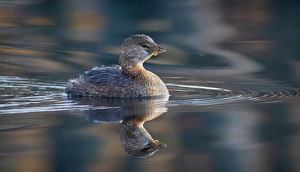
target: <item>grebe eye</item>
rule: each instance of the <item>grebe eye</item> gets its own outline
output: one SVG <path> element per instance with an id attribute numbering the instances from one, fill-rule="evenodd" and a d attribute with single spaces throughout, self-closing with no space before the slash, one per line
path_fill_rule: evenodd
<path id="1" fill-rule="evenodd" d="M 143 44 L 142 47 L 145 48 L 149 49 L 149 46 L 147 44 Z"/>

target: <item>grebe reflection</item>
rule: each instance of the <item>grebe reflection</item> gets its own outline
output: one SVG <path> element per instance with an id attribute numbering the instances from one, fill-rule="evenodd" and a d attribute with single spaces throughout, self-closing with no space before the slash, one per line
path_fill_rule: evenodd
<path id="1" fill-rule="evenodd" d="M 145 122 L 156 118 L 167 111 L 166 104 L 168 100 L 168 96 L 167 98 L 161 98 L 157 99 L 153 98 L 141 99 L 111 99 L 113 98 L 105 99 L 73 98 L 80 104 L 86 104 L 96 106 L 100 106 L 111 107 L 113 108 L 105 109 L 89 110 L 85 112 L 86 119 L 93 121 L 97 123 L 108 123 L 106 122 L 115 123 L 119 123 L 120 137 L 121 143 L 123 147 L 127 154 L 137 157 L 142 158 L 150 157 L 158 150 L 166 147 L 167 145 L 158 141 L 153 139 L 143 126 Z"/>

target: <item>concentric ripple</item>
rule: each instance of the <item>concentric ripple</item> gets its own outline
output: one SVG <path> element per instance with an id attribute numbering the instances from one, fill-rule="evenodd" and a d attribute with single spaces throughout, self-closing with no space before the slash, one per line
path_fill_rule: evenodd
<path id="1" fill-rule="evenodd" d="M 266 82 L 268 83 L 251 84 L 253 83 L 245 84 L 238 84 L 239 88 L 233 91 L 234 94 L 238 94 L 248 98 L 251 100 L 261 101 L 267 103 L 275 101 L 284 101 L 288 100 L 299 99 L 300 95 L 300 90 L 298 89 L 289 87 L 274 83 L 270 82 Z"/>
<path id="2" fill-rule="evenodd" d="M 171 94 L 167 107 L 182 106 L 206 106 L 230 104 L 235 104 L 239 102 L 250 101 L 254 101 L 262 103 L 270 103 L 294 100 L 300 100 L 300 90 L 269 81 L 265 80 L 237 81 L 218 81 L 206 80 L 195 78 L 163 78 Z M 107 109 L 112 107 L 77 104 L 75 100 L 68 100 L 67 95 L 63 92 L 67 81 L 48 81 L 47 79 L 43 78 L 46 82 L 41 81 L 41 78 L 33 79 L 5 76 L 0 76 L 0 114 L 25 113 L 52 111 L 80 111 L 98 109 Z"/>
<path id="3" fill-rule="evenodd" d="M 300 100 L 300 90 L 295 88 L 285 86 L 271 81 L 258 79 L 249 81 L 236 81 L 232 82 L 208 81 L 204 82 L 196 79 L 191 79 L 189 80 L 181 80 L 180 84 L 170 83 L 166 84 L 171 91 L 175 93 L 171 94 L 173 95 L 175 100 L 170 100 L 169 106 L 185 106 L 183 105 L 192 106 L 215 105 L 237 102 L 238 101 L 256 101 L 262 103 L 271 103 L 276 102 L 289 101 L 297 99 Z"/>
<path id="4" fill-rule="evenodd" d="M 17 77 L 5 76 L 0 76 L 0 114 L 28 113 L 37 112 L 60 111 L 64 111 L 68 110 L 73 111 L 78 111 L 93 109 L 97 109 L 101 108 L 104 109 L 108 107 L 94 107 L 90 105 L 79 105 L 75 102 L 71 100 L 67 100 L 66 97 L 67 96 L 64 92 L 66 82 L 50 82 L 52 81 L 42 82 L 38 79 L 30 79 Z"/>

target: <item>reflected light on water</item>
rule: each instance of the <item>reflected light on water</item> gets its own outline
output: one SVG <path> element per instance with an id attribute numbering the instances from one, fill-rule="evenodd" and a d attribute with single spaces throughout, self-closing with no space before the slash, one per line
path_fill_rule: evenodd
<path id="1" fill-rule="evenodd" d="M 300 171 L 299 140 L 299 91 L 300 72 L 299 47 L 300 43 L 299 12 L 299 1 L 267 0 L 258 1 L 230 0 L 168 1 L 154 0 L 150 2 L 141 1 L 93 0 L 59 1 L 55 0 L 13 1 L 0 1 L 0 171 L 32 172 L 73 171 L 206 171 L 257 171 L 278 171 L 283 172 Z M 134 99 L 98 99 L 72 98 L 63 93 L 69 78 L 74 78 L 96 66 L 118 64 L 120 48 L 125 38 L 138 32 L 151 36 L 156 43 L 166 48 L 166 52 L 148 60 L 143 67 L 158 75 L 166 83 L 170 93 L 169 100 Z"/>

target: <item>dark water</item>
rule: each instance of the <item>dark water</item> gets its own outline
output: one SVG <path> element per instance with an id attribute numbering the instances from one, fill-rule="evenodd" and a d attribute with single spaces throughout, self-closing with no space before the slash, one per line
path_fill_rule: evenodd
<path id="1" fill-rule="evenodd" d="M 216 1 L 163 1 L 155 0 L 150 2 L 134 1 L 79 1 L 4 1 L 0 3 L 0 172 L 73 171 L 199 171 L 244 172 L 248 171 L 287 172 L 300 170 L 299 128 L 300 70 L 299 48 L 300 42 L 300 3 L 296 1 L 267 0 L 263 1 Z M 119 48 L 125 38 L 135 33 L 144 33 L 152 37 L 156 43 L 166 48 L 166 52 L 148 60 L 144 68 L 157 74 L 166 83 L 171 97 L 159 99 L 110 99 L 72 98 L 64 93 L 64 88 L 69 78 L 74 78 L 95 66 L 117 64 Z"/>

